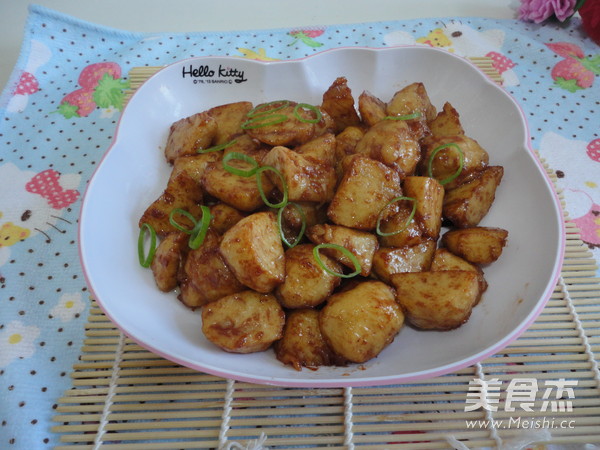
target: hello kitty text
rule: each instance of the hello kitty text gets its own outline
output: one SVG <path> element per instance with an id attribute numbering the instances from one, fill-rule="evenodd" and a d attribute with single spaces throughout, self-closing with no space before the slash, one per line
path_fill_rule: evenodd
<path id="1" fill-rule="evenodd" d="M 200 65 L 196 67 L 190 65 L 182 68 L 182 78 L 190 77 L 196 79 L 212 79 L 217 78 L 227 82 L 243 83 L 247 80 L 244 75 L 244 71 L 236 68 L 226 67 L 219 65 L 217 69 L 213 69 L 208 65 Z"/>

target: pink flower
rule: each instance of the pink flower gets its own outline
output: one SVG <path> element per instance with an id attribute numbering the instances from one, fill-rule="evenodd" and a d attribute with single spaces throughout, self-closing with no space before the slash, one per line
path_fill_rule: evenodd
<path id="1" fill-rule="evenodd" d="M 518 11 L 518 17 L 522 20 L 531 22 L 540 23 L 551 17 L 553 15 L 561 22 L 565 20 L 572 15 L 575 11 L 576 0 L 522 0 L 521 4 Z"/>

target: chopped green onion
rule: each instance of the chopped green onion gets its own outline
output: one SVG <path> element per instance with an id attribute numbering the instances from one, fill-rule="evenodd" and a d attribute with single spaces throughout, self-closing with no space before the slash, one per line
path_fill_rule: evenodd
<path id="1" fill-rule="evenodd" d="M 138 256 L 139 262 L 142 267 L 147 268 L 151 265 L 156 249 L 156 243 L 157 237 L 156 232 L 152 226 L 147 223 L 143 223 L 140 228 L 140 231 L 138 239 Z M 145 246 L 144 246 L 147 232 L 150 234 L 150 245 L 147 257 L 145 254 Z"/>
<path id="2" fill-rule="evenodd" d="M 194 227 L 191 232 L 188 244 L 191 249 L 196 249 L 200 247 L 204 240 L 206 236 L 210 223 L 212 217 L 210 211 L 210 210 L 207 206 L 201 205 L 202 215 L 201 220 L 196 222 Z"/>
<path id="3" fill-rule="evenodd" d="M 415 119 L 421 117 L 421 112 L 416 112 L 414 113 L 405 115 L 395 116 L 387 116 L 382 119 L 384 120 L 404 120 L 402 121 Z"/>
<path id="4" fill-rule="evenodd" d="M 316 261 L 321 268 L 329 274 L 343 278 L 350 278 L 360 274 L 361 270 L 361 266 L 356 256 L 344 247 L 336 244 L 325 243 L 317 245 L 313 248 L 313 255 Z M 321 259 L 319 251 L 322 248 L 327 248 L 337 250 L 339 251 L 351 261 L 354 267 L 355 271 L 349 274 L 340 273 L 333 271 L 326 266 Z"/>
<path id="5" fill-rule="evenodd" d="M 287 185 L 285 179 L 282 174 L 279 170 L 272 166 L 261 166 L 256 172 L 256 176 L 259 193 L 264 203 L 268 206 L 272 208 L 281 208 L 285 206 L 288 202 L 288 192 Z M 282 189 L 283 199 L 278 203 L 271 203 L 266 196 L 264 189 L 262 185 L 262 180 L 261 176 L 263 171 L 271 171 L 275 173 L 280 179 L 282 184 Z"/>
<path id="6" fill-rule="evenodd" d="M 185 227 L 181 225 L 176 221 L 174 215 L 178 214 L 182 215 L 189 219 L 195 227 L 196 221 L 193 215 L 189 212 L 180 208 L 175 208 L 170 212 L 169 217 L 169 221 L 173 227 L 179 230 L 188 234 L 192 233 L 192 229 Z"/>
<path id="7" fill-rule="evenodd" d="M 210 209 L 206 206 L 202 205 L 200 206 L 202 213 L 201 220 L 197 221 L 192 214 L 187 211 L 180 208 L 176 208 L 171 211 L 169 215 L 169 221 L 177 229 L 190 235 L 188 244 L 191 249 L 197 249 L 203 242 L 209 227 L 212 217 L 210 213 Z M 191 221 L 193 225 L 192 229 L 187 228 L 179 224 L 174 217 L 177 214 L 183 215 Z"/>
<path id="8" fill-rule="evenodd" d="M 284 122 L 288 120 L 288 116 L 283 114 L 261 114 L 244 122 L 241 126 L 242 129 L 247 130 L 256 129 L 269 126 L 278 124 Z"/>
<path id="9" fill-rule="evenodd" d="M 448 144 L 440 145 L 433 151 L 429 159 L 428 164 L 428 176 L 433 178 L 432 167 L 433 161 L 437 154 L 442 150 L 450 147 L 454 148 L 458 151 L 459 155 L 459 166 L 455 173 L 444 179 L 439 181 L 442 186 L 454 180 L 459 176 L 463 169 L 464 165 L 464 154 L 460 147 L 455 143 L 450 143 Z"/>
<path id="10" fill-rule="evenodd" d="M 417 204 L 417 200 L 415 198 L 403 196 L 400 196 L 393 199 L 384 206 L 380 212 L 377 219 L 376 229 L 376 233 L 380 236 L 390 236 L 398 234 L 406 229 L 415 216 Z M 380 227 L 383 216 L 383 212 L 391 205 L 402 200 L 412 201 L 413 207 L 411 212 L 409 216 L 404 225 L 400 228 L 392 232 L 385 232 L 381 231 Z"/>
<path id="11" fill-rule="evenodd" d="M 223 150 L 233 145 L 237 142 L 237 140 L 233 140 L 231 141 L 205 149 L 201 148 L 197 150 L 197 153 L 202 154 L 211 152 L 215 152 Z"/>
<path id="12" fill-rule="evenodd" d="M 243 177 L 250 177 L 255 174 L 259 166 L 257 161 L 252 157 L 242 153 L 236 152 L 228 152 L 223 158 L 222 163 L 225 170 L 233 174 Z M 248 170 L 239 169 L 228 164 L 232 160 L 241 160 L 251 164 L 252 168 Z"/>
<path id="13" fill-rule="evenodd" d="M 294 109 L 294 114 L 297 119 L 302 122 L 307 123 L 315 124 L 319 122 L 322 118 L 322 114 L 318 107 L 305 103 L 298 103 Z M 301 116 L 299 112 L 300 109 L 303 109 L 311 111 L 315 114 L 315 119 L 307 119 Z"/>
<path id="14" fill-rule="evenodd" d="M 291 103 L 287 100 L 277 100 L 275 101 L 269 102 L 255 107 L 247 113 L 247 118 L 254 118 L 260 116 L 269 115 L 284 108 Z M 280 105 L 269 109 L 268 108 L 274 105 L 279 104 Z"/>
<path id="15" fill-rule="evenodd" d="M 301 240 L 304 234 L 306 227 L 306 216 L 301 206 L 294 202 L 290 202 L 279 208 L 277 216 L 277 220 L 279 231 L 282 241 L 286 244 L 289 249 L 297 245 Z M 288 241 L 283 230 L 282 221 L 283 212 L 288 205 L 292 206 L 299 212 L 301 219 L 301 228 L 298 234 L 291 244 L 289 241 Z"/>

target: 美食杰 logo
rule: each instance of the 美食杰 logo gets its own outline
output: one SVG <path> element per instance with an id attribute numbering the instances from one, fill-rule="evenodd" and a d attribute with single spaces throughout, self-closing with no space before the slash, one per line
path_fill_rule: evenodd
<path id="1" fill-rule="evenodd" d="M 573 401 L 578 380 L 568 380 L 563 378 L 555 380 L 544 380 L 540 382 L 535 378 L 523 378 L 513 378 L 505 387 L 502 381 L 497 378 L 487 380 L 476 378 L 470 381 L 464 408 L 465 412 L 481 410 L 485 411 L 485 419 L 466 420 L 467 428 L 486 428 L 505 429 L 509 428 L 536 429 L 574 428 L 575 420 L 570 419 L 563 414 L 573 412 Z M 507 419 L 494 419 L 493 413 L 500 410 L 515 414 Z M 551 417 L 543 416 L 539 413 L 546 413 Z"/>

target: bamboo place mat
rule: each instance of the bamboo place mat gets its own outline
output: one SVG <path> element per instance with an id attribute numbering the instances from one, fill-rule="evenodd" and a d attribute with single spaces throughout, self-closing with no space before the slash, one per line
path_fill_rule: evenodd
<path id="1" fill-rule="evenodd" d="M 71 374 L 73 385 L 57 403 L 53 431 L 60 434 L 61 445 L 56 449 L 163 449 L 214 448 L 223 449 L 342 448 L 395 449 L 480 448 L 523 448 L 509 443 L 540 441 L 556 444 L 600 443 L 600 375 L 597 359 L 600 349 L 600 285 L 591 251 L 581 242 L 576 226 L 567 221 L 565 258 L 560 278 L 547 305 L 535 323 L 519 338 L 498 354 L 470 367 L 448 375 L 402 385 L 321 389 L 277 387 L 227 380 L 177 365 L 144 349 L 123 335 L 108 319 L 93 300 L 80 357 Z M 502 383 L 497 408 L 469 408 L 467 400 L 476 380 L 484 380 L 491 386 Z M 539 386 L 522 406 L 510 411 L 506 386 L 514 380 L 535 381 Z M 549 395 L 551 385 L 562 379 L 577 384 L 562 392 L 560 400 Z M 141 68 L 130 75 L 133 88 L 159 68 Z"/>

